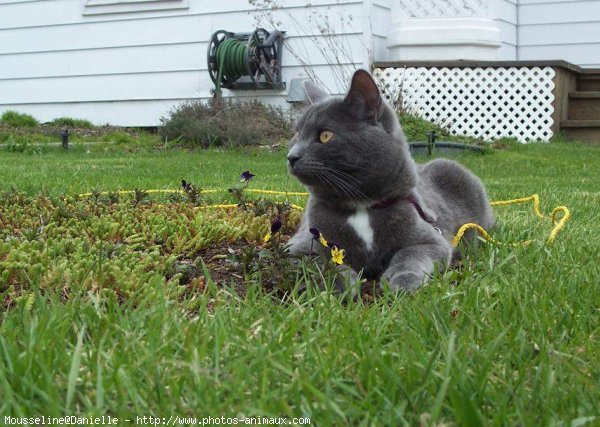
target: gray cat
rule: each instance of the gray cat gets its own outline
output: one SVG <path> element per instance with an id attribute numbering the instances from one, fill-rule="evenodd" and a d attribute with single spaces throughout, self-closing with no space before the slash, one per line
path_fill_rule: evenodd
<path id="1" fill-rule="evenodd" d="M 360 271 L 363 277 L 389 283 L 391 289 L 411 291 L 427 281 L 437 266 L 442 270 L 448 266 L 453 255 L 451 239 L 461 224 L 474 221 L 487 229 L 493 225 L 494 220 L 484 187 L 479 179 L 456 162 L 440 158 L 418 166 L 413 160 L 394 111 L 382 101 L 378 88 L 368 72 L 359 69 L 354 74 L 349 92 L 344 98 L 329 96 L 309 81 L 305 88 L 311 104 L 298 120 L 287 158 L 289 171 L 306 186 L 310 194 L 299 230 L 289 241 L 290 253 L 303 254 L 325 249 L 314 243 L 310 228 L 318 229 L 327 240 L 346 250 L 345 262 L 347 275 L 356 280 Z"/>

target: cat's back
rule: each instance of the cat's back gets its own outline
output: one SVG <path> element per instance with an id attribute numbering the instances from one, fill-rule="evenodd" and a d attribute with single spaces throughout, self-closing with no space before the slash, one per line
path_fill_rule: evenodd
<path id="1" fill-rule="evenodd" d="M 445 159 L 436 159 L 419 166 L 418 170 L 419 178 L 419 189 L 426 199 L 429 194 L 431 199 L 441 199 L 447 205 L 448 211 L 454 214 L 459 222 L 477 222 L 485 228 L 492 227 L 494 220 L 488 197 L 483 184 L 477 176 L 456 161 Z"/>
<path id="2" fill-rule="evenodd" d="M 478 177 L 476 176 L 465 167 L 453 160 L 441 158 L 438 158 L 427 162 L 418 166 L 419 177 L 423 180 L 429 181 L 439 186 L 457 184 L 482 185 Z"/>

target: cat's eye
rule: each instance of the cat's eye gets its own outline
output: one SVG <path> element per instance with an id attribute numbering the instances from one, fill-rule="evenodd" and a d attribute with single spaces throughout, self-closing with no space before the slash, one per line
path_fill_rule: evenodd
<path id="1" fill-rule="evenodd" d="M 319 136 L 320 142 L 324 144 L 329 142 L 330 141 L 334 134 L 332 131 L 328 130 L 322 130 Z"/>

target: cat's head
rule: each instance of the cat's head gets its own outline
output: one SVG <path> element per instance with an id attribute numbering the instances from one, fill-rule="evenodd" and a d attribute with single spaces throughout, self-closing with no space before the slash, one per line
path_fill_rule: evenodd
<path id="1" fill-rule="evenodd" d="M 304 86 L 311 104 L 297 120 L 296 133 L 289 143 L 288 166 L 290 172 L 311 189 L 312 194 L 335 201 L 355 203 L 366 203 L 397 196 L 406 197 L 416 182 L 416 167 L 410 156 L 403 134 L 393 109 L 384 103 L 372 77 L 365 70 L 357 70 L 354 75 L 348 94 L 344 98 L 329 96 L 310 81 Z"/>

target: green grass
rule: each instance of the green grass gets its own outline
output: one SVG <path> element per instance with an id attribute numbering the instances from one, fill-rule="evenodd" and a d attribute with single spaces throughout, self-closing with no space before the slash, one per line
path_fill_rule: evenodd
<path id="1" fill-rule="evenodd" d="M 64 224 L 65 230 L 45 228 L 62 250 L 49 251 L 50 239 L 42 237 L 37 213 L 54 214 L 44 210 L 45 198 L 35 198 L 42 188 L 49 196 L 119 188 L 176 188 L 182 178 L 204 188 L 225 188 L 235 183 L 240 172 L 249 169 L 258 176 L 251 184 L 257 188 L 299 190 L 300 186 L 285 173 L 285 152 L 248 151 L 126 151 L 101 146 L 64 151 L 50 148 L 41 153 L 0 152 L 0 193 L 13 187 L 30 195 L 30 207 L 19 223 L 24 232 L 10 240 L 11 231 L 4 228 L 0 245 L 0 261 L 11 247 L 11 262 L 22 265 L 20 279 L 13 291 L 20 295 L 10 309 L 0 315 L 0 416 L 112 414 L 124 418 L 147 415 L 311 417 L 313 425 L 441 425 L 598 425 L 600 421 L 599 325 L 600 227 L 597 210 L 600 199 L 600 150 L 587 146 L 561 143 L 517 146 L 486 155 L 465 154 L 456 158 L 483 178 L 492 199 L 504 199 L 540 193 L 544 213 L 562 203 L 570 208 L 574 217 L 552 247 L 538 243 L 526 248 L 484 246 L 465 260 L 464 269 L 436 276 L 431 285 L 410 296 L 397 298 L 387 295 L 371 304 L 344 303 L 329 294 L 311 291 L 284 304 L 253 285 L 242 299 L 226 286 L 217 287 L 209 281 L 205 290 L 181 288 L 167 277 L 167 258 L 157 251 L 124 250 L 123 256 L 102 256 L 113 219 L 137 215 L 135 210 L 125 209 L 106 215 L 111 209 L 74 205 L 82 220 Z M 529 206 L 497 208 L 500 225 L 492 232 L 503 242 L 530 237 L 543 240 L 551 224 L 533 218 Z M 142 230 L 169 223 L 182 227 L 180 214 L 155 210 L 130 224 Z M 0 228 L 14 219 L 14 204 L 0 203 Z M 8 296 L 7 283 L 0 281 L 0 299 Z M 192 219 L 182 230 L 187 237 L 195 225 Z M 94 235 L 81 237 L 88 229 L 96 230 Z"/>
<path id="2" fill-rule="evenodd" d="M 398 117 L 407 140 L 410 142 L 427 142 L 429 139 L 428 133 L 435 132 L 436 136 L 436 141 L 450 141 L 474 145 L 487 146 L 486 141 L 479 138 L 468 136 L 454 135 L 450 133 L 446 127 L 434 123 L 415 114 L 407 113 L 399 113 Z"/>
<path id="3" fill-rule="evenodd" d="M 399 114 L 399 119 L 406 137 L 408 141 L 412 142 L 415 141 L 423 142 L 428 140 L 427 134 L 433 131 L 435 131 L 439 137 L 443 131 L 442 127 L 419 116 L 411 114 L 406 113 L 402 114 Z"/>
<path id="4" fill-rule="evenodd" d="M 43 153 L 25 155 L 21 153 L 0 152 L 0 190 L 14 188 L 34 195 L 42 190 L 55 195 L 66 193 L 73 194 L 95 190 L 133 189 L 135 187 L 146 189 L 179 188 L 182 178 L 204 188 L 226 188 L 238 182 L 240 172 L 250 169 L 258 175 L 253 182 L 255 186 L 268 189 L 285 188 L 303 189 L 287 173 L 285 167 L 285 156 L 283 152 L 270 152 L 266 150 L 224 151 L 215 150 L 205 151 L 181 151 L 177 150 L 157 151 L 133 150 L 129 153 L 125 148 L 98 145 L 90 147 L 79 146 L 68 152 L 58 147 L 46 148 Z"/>
<path id="5" fill-rule="evenodd" d="M 118 151 L 132 151 L 141 148 L 164 147 L 165 144 L 157 134 L 144 129 L 127 128 L 108 126 L 95 126 L 87 120 L 64 117 L 57 118 L 41 125 L 34 117 L 12 111 L 6 111 L 0 118 L 0 152 L 4 151 L 31 154 L 44 154 L 48 152 L 52 152 L 52 148 L 62 143 L 62 132 L 65 128 L 69 130 L 69 144 L 74 152 L 89 151 L 90 146 L 100 147 L 101 151 L 111 151 L 110 145 L 128 145 L 124 148 L 118 148 Z"/>

